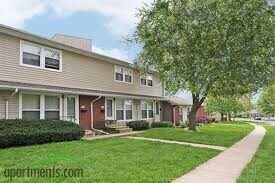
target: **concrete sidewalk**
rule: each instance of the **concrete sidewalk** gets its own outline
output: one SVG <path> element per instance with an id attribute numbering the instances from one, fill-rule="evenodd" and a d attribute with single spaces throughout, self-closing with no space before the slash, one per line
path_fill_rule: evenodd
<path id="1" fill-rule="evenodd" d="M 172 182 L 174 183 L 222 183 L 235 183 L 237 179 L 241 172 L 251 160 L 255 153 L 265 134 L 265 128 L 254 124 L 255 128 L 252 132 L 240 141 L 224 151 L 217 156 L 211 159 L 190 172 L 177 179 Z"/>
<path id="2" fill-rule="evenodd" d="M 184 142 L 176 141 L 168 140 L 156 139 L 152 138 L 138 137 L 127 136 L 124 138 L 135 139 L 143 140 L 154 141 L 166 143 L 176 144 L 187 145 L 197 147 L 206 148 L 218 150 L 222 151 L 226 149 L 226 147 L 212 145 L 200 144 L 194 143 Z"/>

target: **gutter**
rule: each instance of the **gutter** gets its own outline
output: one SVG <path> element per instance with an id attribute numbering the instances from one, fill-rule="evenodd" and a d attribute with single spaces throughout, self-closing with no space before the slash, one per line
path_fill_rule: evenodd
<path id="1" fill-rule="evenodd" d="M 15 90 L 11 95 L 6 98 L 5 103 L 5 119 L 8 119 L 9 117 L 9 99 L 14 96 L 14 95 L 18 93 L 19 89 L 18 91 L 18 88 L 15 88 Z"/>
<path id="2" fill-rule="evenodd" d="M 102 99 L 102 95 L 100 93 L 99 97 L 98 97 L 92 101 L 91 102 L 90 106 L 91 110 L 90 108 L 91 112 L 91 129 L 95 131 L 100 132 L 104 134 L 110 134 L 101 130 L 97 129 L 94 128 L 94 120 L 93 107 L 93 103 L 100 99 L 101 97 Z"/>

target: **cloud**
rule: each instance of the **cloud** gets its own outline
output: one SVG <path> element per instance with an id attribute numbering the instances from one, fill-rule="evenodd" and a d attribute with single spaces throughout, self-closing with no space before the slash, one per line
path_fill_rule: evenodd
<path id="1" fill-rule="evenodd" d="M 23 0 L 25 1 L 19 0 L 9 0 L 2 2 L 2 3 L 0 7 L 0 23 L 3 24 L 19 28 L 23 28 L 24 26 L 25 21 L 37 15 L 43 14 L 47 9 L 47 1 L 33 0 Z"/>
<path id="2" fill-rule="evenodd" d="M 127 52 L 119 49 L 114 48 L 112 49 L 105 49 L 101 47 L 93 46 L 92 49 L 93 52 L 108 56 L 115 58 L 120 59 L 124 61 L 129 61 L 129 58 Z"/>
<path id="3" fill-rule="evenodd" d="M 122 36 L 129 34 L 131 30 L 135 27 L 135 23 L 137 22 L 137 18 L 135 17 L 136 9 L 142 6 L 144 0 L 130 0 L 128 1 L 122 0 L 68 0 L 59 0 L 54 2 L 52 5 L 53 10 L 55 11 L 57 15 L 61 16 L 65 16 L 81 11 L 87 11 L 94 12 L 98 13 L 106 18 L 105 26 L 109 29 L 109 31 L 117 35 Z M 151 2 L 151 0 L 146 0 L 146 2 Z"/>

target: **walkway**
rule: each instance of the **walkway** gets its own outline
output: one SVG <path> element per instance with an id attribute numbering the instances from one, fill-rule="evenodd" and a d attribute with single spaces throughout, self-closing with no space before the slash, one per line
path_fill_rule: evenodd
<path id="1" fill-rule="evenodd" d="M 150 138 L 138 137 L 134 137 L 128 136 L 130 137 L 126 137 L 124 138 L 136 139 L 145 140 L 154 141 L 166 143 L 178 144 L 187 145 L 198 147 L 204 148 L 208 148 L 217 150 L 221 150 L 222 151 L 226 149 L 226 147 L 224 147 L 212 145 L 199 144 L 186 142 L 174 141 L 169 140 L 165 140 Z"/>
<path id="2" fill-rule="evenodd" d="M 118 137 L 132 135 L 139 133 L 145 132 L 143 131 L 132 131 L 134 132 L 119 133 L 114 134 L 102 135 L 87 137 L 83 137 L 82 140 L 90 140 L 103 139 L 107 138 Z"/>
<path id="3" fill-rule="evenodd" d="M 252 132 L 240 141 L 224 151 L 217 156 L 211 159 L 190 172 L 177 179 L 172 182 L 175 183 L 202 183 L 200 182 L 207 183 L 235 183 L 237 179 L 241 172 L 251 160 L 255 153 L 265 134 L 265 128 L 254 124 L 255 128 Z"/>

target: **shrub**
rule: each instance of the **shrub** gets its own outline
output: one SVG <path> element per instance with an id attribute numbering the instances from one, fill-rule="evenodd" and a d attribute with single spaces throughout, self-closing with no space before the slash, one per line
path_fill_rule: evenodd
<path id="1" fill-rule="evenodd" d="M 180 124 L 179 128 L 186 128 L 187 126 L 187 124 L 183 122 L 181 123 Z"/>
<path id="2" fill-rule="evenodd" d="M 72 122 L 56 120 L 32 120 L 10 119 L 8 120 L 0 120 L 0 147 L 5 147 L 25 145 L 38 144 L 53 142 L 66 141 L 77 140 L 84 136 L 85 132 L 80 126 Z"/>
<path id="3" fill-rule="evenodd" d="M 173 123 L 172 123 L 169 121 L 164 121 L 162 122 L 153 122 L 151 125 L 152 128 L 156 128 L 169 127 L 169 128 L 174 127 Z"/>
<path id="4" fill-rule="evenodd" d="M 141 121 L 131 121 L 126 123 L 126 125 L 133 129 L 134 131 L 143 130 L 149 129 L 149 122 L 148 122 L 144 120 L 139 120 Z"/>

